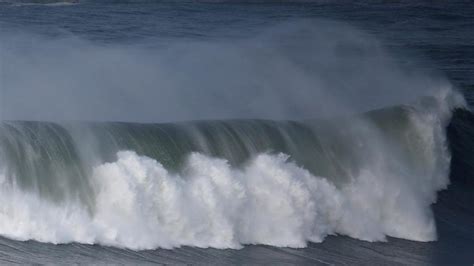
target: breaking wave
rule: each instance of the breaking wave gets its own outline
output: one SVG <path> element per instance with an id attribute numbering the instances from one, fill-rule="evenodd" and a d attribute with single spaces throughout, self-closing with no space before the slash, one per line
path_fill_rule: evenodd
<path id="1" fill-rule="evenodd" d="M 396 106 L 369 112 L 357 116 L 326 120 L 282 121 L 262 120 L 228 120 L 154 124 L 114 123 L 91 123 L 3 122 L 0 131 L 0 234 L 13 239 L 58 243 L 76 242 L 107 245 L 135 249 L 172 248 L 182 246 L 225 248 L 239 248 L 246 244 L 262 244 L 284 247 L 304 247 L 309 242 L 322 242 L 327 235 L 338 234 L 369 241 L 383 241 L 389 236 L 420 241 L 436 241 L 436 227 L 430 205 L 436 201 L 436 193 L 449 185 L 450 154 L 447 146 L 445 129 L 450 120 L 452 110 L 463 105 L 463 98 L 451 90 L 441 90 L 439 95 L 423 98 L 413 104 Z"/>

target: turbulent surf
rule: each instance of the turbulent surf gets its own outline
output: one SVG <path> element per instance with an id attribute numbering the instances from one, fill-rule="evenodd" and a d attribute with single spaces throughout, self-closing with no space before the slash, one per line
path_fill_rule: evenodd
<path id="1" fill-rule="evenodd" d="M 18 240 L 33 240 L 55 243 L 77 242 L 90 244 L 94 243 L 134 249 L 170 248 L 184 246 L 224 248 L 239 248 L 246 244 L 263 244 L 284 247 L 305 247 L 308 242 L 322 242 L 327 235 L 339 234 L 369 241 L 384 241 L 387 236 L 423 241 L 436 241 L 436 227 L 430 205 L 436 201 L 437 192 L 447 187 L 449 180 L 450 153 L 447 146 L 445 128 L 450 120 L 452 110 L 463 105 L 462 97 L 448 88 L 443 88 L 438 95 L 423 98 L 409 105 L 400 105 L 372 111 L 356 116 L 330 119 L 291 121 L 255 120 L 224 120 L 153 124 L 121 123 L 61 123 L 5 121 L 0 127 L 1 181 L 0 234 Z"/>

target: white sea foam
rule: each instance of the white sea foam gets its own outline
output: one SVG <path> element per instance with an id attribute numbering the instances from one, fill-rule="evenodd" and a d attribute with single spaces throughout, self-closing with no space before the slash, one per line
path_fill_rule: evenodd
<path id="1" fill-rule="evenodd" d="M 289 161 L 286 155 L 259 154 L 243 169 L 234 169 L 224 160 L 193 153 L 189 157 L 185 173 L 171 174 L 158 162 L 130 151 L 118 152 L 118 161 L 101 165 L 95 169 L 93 177 L 96 187 L 96 205 L 93 215 L 77 203 L 53 204 L 8 186 L 3 186 L 1 196 L 3 204 L 0 210 L 0 234 L 19 240 L 33 239 L 44 242 L 61 243 L 68 242 L 97 243 L 134 249 L 171 248 L 185 245 L 201 247 L 238 248 L 243 244 L 264 244 L 276 246 L 304 247 L 308 241 L 320 242 L 329 234 L 339 233 L 370 241 L 384 240 L 386 235 L 422 241 L 435 240 L 436 232 L 428 201 L 419 196 L 419 192 L 399 182 L 396 178 L 381 178 L 368 171 L 342 189 L 338 189 L 324 178 L 314 176 L 304 169 Z"/>
<path id="2" fill-rule="evenodd" d="M 44 242 L 59 243 L 75 242 L 92 243 L 137 249 L 170 248 L 185 246 L 225 248 L 239 248 L 246 244 L 263 244 L 285 247 L 305 247 L 308 242 L 321 242 L 329 234 L 341 234 L 369 241 L 383 241 L 389 236 L 421 241 L 436 241 L 436 226 L 430 206 L 436 199 L 436 192 L 448 185 L 448 178 L 450 157 L 446 145 L 444 126 L 449 119 L 451 100 L 458 106 L 461 101 L 448 94 L 441 93 L 438 100 L 419 108 L 410 115 L 410 124 L 417 134 L 406 136 L 422 144 L 422 149 L 417 151 L 417 162 L 407 165 L 382 143 L 384 138 L 374 134 L 370 136 L 372 147 L 353 147 L 375 151 L 359 166 L 360 170 L 346 182 L 341 184 L 332 183 L 331 178 L 316 176 L 294 162 L 285 154 L 260 153 L 252 158 L 242 167 L 233 167 L 224 159 L 210 157 L 200 153 L 190 153 L 181 171 L 175 173 L 167 170 L 160 162 L 132 151 L 118 151 L 117 161 L 96 165 L 89 179 L 94 190 L 94 206 L 88 209 L 78 200 L 55 202 L 41 198 L 37 194 L 22 190 L 3 173 L 0 179 L 0 235 L 20 240 L 32 239 Z"/>

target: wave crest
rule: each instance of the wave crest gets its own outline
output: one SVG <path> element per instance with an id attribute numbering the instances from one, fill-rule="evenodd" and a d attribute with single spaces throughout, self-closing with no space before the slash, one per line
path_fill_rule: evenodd
<path id="1" fill-rule="evenodd" d="M 358 118 L 327 122 L 309 122 L 312 126 L 296 123 L 257 121 L 202 122 L 195 124 L 158 126 L 159 131 L 147 131 L 155 126 L 122 124 L 108 132 L 106 125 L 86 127 L 96 133 L 96 141 L 81 137 L 70 127 L 9 124 L 2 129 L 2 148 L 2 155 L 9 158 L 3 163 L 0 181 L 0 234 L 15 239 L 59 243 L 75 242 L 92 243 L 136 249 L 171 248 L 183 246 L 226 248 L 239 248 L 246 244 L 262 244 L 284 247 L 305 247 L 308 242 L 322 242 L 327 235 L 340 234 L 369 241 L 383 241 L 389 236 L 421 241 L 436 241 L 436 226 L 430 206 L 436 199 L 436 192 L 447 187 L 450 158 L 446 143 L 445 125 L 449 122 L 452 107 L 462 104 L 454 93 L 423 100 L 411 106 L 399 106 L 370 112 Z M 88 168 L 86 157 L 100 158 L 99 153 L 88 150 L 92 144 L 111 140 L 115 159 L 97 161 Z M 136 149 L 116 149 L 124 146 L 128 137 Z M 156 158 L 145 155 L 143 146 L 154 150 Z M 182 163 L 170 162 L 185 154 Z M 291 154 L 269 149 L 282 147 Z M 70 173 L 59 183 L 61 174 Z M 163 134 L 148 138 L 151 132 Z M 14 161 L 20 154 L 24 160 Z M 48 193 L 58 194 L 52 198 Z"/>

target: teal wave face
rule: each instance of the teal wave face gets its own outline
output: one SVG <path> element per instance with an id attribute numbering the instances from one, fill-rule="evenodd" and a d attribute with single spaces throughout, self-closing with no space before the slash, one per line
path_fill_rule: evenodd
<path id="1" fill-rule="evenodd" d="M 1 154 L 8 177 L 23 187 L 33 188 L 43 194 L 50 195 L 54 198 L 64 198 L 76 191 L 81 195 L 89 193 L 87 178 L 93 166 L 105 162 L 111 162 L 117 159 L 116 153 L 122 150 L 130 150 L 158 161 L 171 171 L 179 172 L 189 153 L 198 152 L 213 157 L 226 159 L 233 167 L 239 167 L 255 156 L 262 153 L 284 153 L 289 155 L 292 161 L 309 170 L 312 174 L 328 178 L 339 183 L 358 175 L 371 159 L 380 155 L 393 162 L 418 171 L 431 167 L 430 162 L 438 154 L 430 154 L 431 139 L 426 139 L 419 127 L 417 117 L 423 115 L 420 111 L 408 106 L 399 106 L 370 112 L 360 116 L 340 118 L 329 120 L 280 121 L 262 120 L 240 120 L 196 121 L 177 123 L 149 124 L 110 122 L 96 123 L 62 123 L 14 121 L 2 123 L 0 130 Z M 430 127 L 440 127 L 436 124 Z"/>

